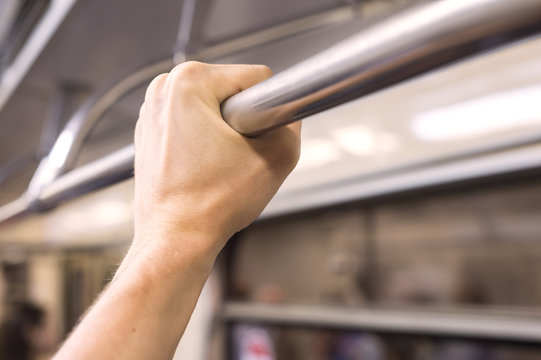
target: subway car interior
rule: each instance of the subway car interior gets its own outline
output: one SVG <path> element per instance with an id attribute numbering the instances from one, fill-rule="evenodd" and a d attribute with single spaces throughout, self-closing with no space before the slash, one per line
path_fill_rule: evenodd
<path id="1" fill-rule="evenodd" d="M 147 86 L 153 78 L 188 60 L 222 64 L 266 64 L 276 75 L 222 103 L 222 116 L 235 130 L 249 137 L 303 119 L 300 162 L 256 221 L 232 237 L 218 257 L 173 359 L 225 360 L 541 360 L 541 0 L 0 0 L 0 314 L 3 338 L 15 332 L 4 327 L 18 317 L 34 330 L 22 332 L 36 359 L 50 359 L 114 275 L 133 238 L 134 214 L 133 147 L 134 129 Z"/>

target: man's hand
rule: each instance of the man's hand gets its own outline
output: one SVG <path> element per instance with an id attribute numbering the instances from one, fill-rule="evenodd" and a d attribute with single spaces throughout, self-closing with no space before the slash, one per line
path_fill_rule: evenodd
<path id="1" fill-rule="evenodd" d="M 242 65 L 208 65 L 195 62 L 190 62 L 177 66 L 171 73 L 158 76 L 149 86 L 136 128 L 135 139 L 136 154 L 135 161 L 135 242 L 157 237 L 166 246 L 173 250 L 179 247 L 193 247 L 215 257 L 229 237 L 249 224 L 260 214 L 297 162 L 299 154 L 299 123 L 282 128 L 256 138 L 246 138 L 229 127 L 221 117 L 220 104 L 229 97 L 271 76 L 271 70 L 264 66 Z"/>
<path id="2" fill-rule="evenodd" d="M 298 160 L 300 123 L 293 124 L 255 138 L 246 138 L 230 128 L 221 117 L 220 104 L 227 98 L 270 76 L 270 70 L 263 66 L 239 65 L 209 65 L 189 61 L 154 79 L 147 91 L 137 124 L 135 136 L 135 214 L 134 241 L 110 285 L 57 354 L 56 359 L 170 359 L 186 326 L 215 258 L 229 237 L 252 222 L 263 210 Z"/>

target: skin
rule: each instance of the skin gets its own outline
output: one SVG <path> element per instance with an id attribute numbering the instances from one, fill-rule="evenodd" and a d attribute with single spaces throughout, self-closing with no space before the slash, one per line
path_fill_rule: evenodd
<path id="1" fill-rule="evenodd" d="M 230 128 L 221 117 L 220 104 L 227 98 L 269 77 L 272 72 L 266 67 L 257 65 L 211 65 L 189 62 L 175 67 L 170 73 L 157 76 L 148 87 L 135 130 L 135 218 L 133 242 L 113 280 L 58 352 L 53 359 L 170 359 L 185 329 L 200 293 L 219 252 L 231 236 L 248 225 L 259 215 L 298 161 L 300 145 L 300 123 L 292 124 L 255 138 L 244 137 Z"/>

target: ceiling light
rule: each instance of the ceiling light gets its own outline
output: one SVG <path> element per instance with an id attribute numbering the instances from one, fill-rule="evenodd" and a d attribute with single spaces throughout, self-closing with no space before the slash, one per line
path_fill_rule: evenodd
<path id="1" fill-rule="evenodd" d="M 341 151 L 333 142 L 322 139 L 311 139 L 305 140 L 303 139 L 300 159 L 297 168 L 302 171 L 312 168 L 320 167 L 333 161 L 338 160 L 341 156 Z"/>
<path id="2" fill-rule="evenodd" d="M 374 153 L 375 149 L 375 134 L 371 128 L 361 125 L 356 125 L 336 129 L 331 132 L 331 136 L 336 142 L 338 146 L 349 153 L 358 156 L 368 156 Z"/>
<path id="3" fill-rule="evenodd" d="M 416 137 L 425 141 L 443 141 L 477 137 L 529 125 L 541 124 L 541 86 L 533 86 L 515 90 L 488 95 L 454 105 L 424 112 L 414 117 L 411 123 L 411 130 Z"/>

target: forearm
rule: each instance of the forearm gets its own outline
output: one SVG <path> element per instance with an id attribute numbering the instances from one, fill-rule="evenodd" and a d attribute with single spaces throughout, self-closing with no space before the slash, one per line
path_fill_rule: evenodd
<path id="1" fill-rule="evenodd" d="M 170 73 L 157 76 L 148 87 L 136 126 L 134 140 L 136 152 L 135 159 L 134 240 L 130 250 L 110 285 L 61 349 L 56 359 L 170 359 L 187 324 L 215 258 L 229 237 L 249 224 L 259 215 L 298 160 L 300 147 L 300 124 L 292 124 L 253 139 L 243 137 L 228 126 L 221 117 L 220 104 L 228 97 L 270 76 L 270 69 L 260 66 L 238 65 L 210 65 L 188 62 L 176 67 Z"/>
<path id="2" fill-rule="evenodd" d="M 84 321 L 71 335 L 54 359 L 109 359 L 170 359 L 184 331 L 212 265 L 214 259 L 212 255 L 202 253 L 195 249 L 178 249 L 170 251 L 164 247 L 138 249 L 132 247 L 111 283 L 85 317 Z M 162 239 L 151 239 L 155 243 Z"/>

